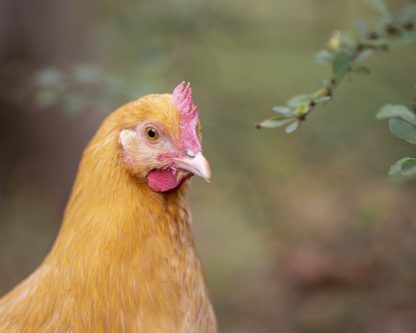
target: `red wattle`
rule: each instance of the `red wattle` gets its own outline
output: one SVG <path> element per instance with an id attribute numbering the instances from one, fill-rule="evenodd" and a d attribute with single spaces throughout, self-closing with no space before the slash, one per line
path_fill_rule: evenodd
<path id="1" fill-rule="evenodd" d="M 170 168 L 165 170 L 154 170 L 150 171 L 147 177 L 149 187 L 153 190 L 157 192 L 166 192 L 174 189 L 181 185 L 181 181 L 178 181 L 176 177 L 176 171 Z"/>

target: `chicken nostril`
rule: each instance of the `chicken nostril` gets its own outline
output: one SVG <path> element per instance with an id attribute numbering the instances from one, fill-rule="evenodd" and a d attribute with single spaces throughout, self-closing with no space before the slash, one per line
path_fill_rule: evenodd
<path id="1" fill-rule="evenodd" d="M 185 152 L 187 156 L 193 158 L 195 157 L 195 153 L 191 150 L 187 149 Z"/>

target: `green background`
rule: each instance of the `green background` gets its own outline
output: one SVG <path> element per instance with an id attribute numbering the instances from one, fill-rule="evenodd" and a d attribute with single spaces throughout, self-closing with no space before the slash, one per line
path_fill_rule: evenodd
<path id="1" fill-rule="evenodd" d="M 56 236 L 82 151 L 106 114 L 125 102 L 151 92 L 169 92 L 183 79 L 191 82 L 202 125 L 204 153 L 211 163 L 213 175 L 210 185 L 197 178 L 192 181 L 191 202 L 195 237 L 222 332 L 414 332 L 416 328 L 416 264 L 415 182 L 395 183 L 386 178 L 388 167 L 402 156 L 415 156 L 414 148 L 391 135 L 386 121 L 375 121 L 375 115 L 384 103 L 409 104 L 415 94 L 415 46 L 377 54 L 368 61 L 372 75 L 348 77 L 337 91 L 333 102 L 317 109 L 295 134 L 287 135 L 281 130 L 258 130 L 252 125 L 271 115 L 271 107 L 285 102 L 291 95 L 314 92 L 330 74 L 330 68 L 314 64 L 314 53 L 323 47 L 334 29 L 352 30 L 358 17 L 374 23 L 378 15 L 358 0 L 236 1 L 41 1 L 34 3 L 3 0 L 0 29 L 0 148 L 2 153 L 0 170 L 0 294 L 4 294 L 36 268 L 49 250 Z M 390 1 L 389 6 L 395 11 L 408 1 Z"/>

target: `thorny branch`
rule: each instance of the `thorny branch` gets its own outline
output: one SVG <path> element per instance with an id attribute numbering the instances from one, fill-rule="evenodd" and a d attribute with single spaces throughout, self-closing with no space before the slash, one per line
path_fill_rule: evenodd
<path id="1" fill-rule="evenodd" d="M 354 73 L 365 75 L 370 74 L 370 70 L 366 67 L 360 65 L 376 51 L 387 51 L 394 46 L 409 44 L 416 41 L 416 5 L 410 5 L 404 8 L 396 18 L 392 18 L 382 0 L 374 0 L 369 3 L 382 13 L 377 29 L 370 30 L 365 22 L 358 22 L 356 34 L 337 32 L 333 33 L 328 43 L 327 48 L 319 52 L 316 57 L 317 62 L 323 64 L 331 64 L 333 75 L 330 79 L 324 81 L 323 86 L 312 94 L 297 95 L 289 99 L 286 106 L 275 106 L 273 110 L 276 115 L 257 124 L 255 128 L 274 128 L 284 126 L 287 134 L 296 130 L 301 122 L 305 121 L 307 117 L 318 105 L 326 103 L 333 99 L 336 90 L 347 74 Z"/>

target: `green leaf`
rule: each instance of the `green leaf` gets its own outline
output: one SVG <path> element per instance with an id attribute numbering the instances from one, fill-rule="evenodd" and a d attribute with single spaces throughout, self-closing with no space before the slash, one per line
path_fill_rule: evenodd
<path id="1" fill-rule="evenodd" d="M 367 0 L 367 3 L 372 7 L 378 11 L 385 16 L 390 16 L 389 10 L 388 9 L 384 1 L 382 0 Z"/>
<path id="2" fill-rule="evenodd" d="M 283 115 L 292 115 L 294 114 L 292 110 L 292 109 L 288 108 L 290 107 L 284 106 L 276 106 L 272 108 L 272 111 Z"/>
<path id="3" fill-rule="evenodd" d="M 370 69 L 364 66 L 359 66 L 361 67 L 358 67 L 354 69 L 353 68 L 353 72 L 358 74 L 365 75 L 369 75 L 371 73 Z"/>
<path id="4" fill-rule="evenodd" d="M 401 139 L 408 142 L 412 144 L 416 144 L 416 128 L 411 124 L 407 122 L 397 119 L 390 119 L 389 124 L 390 129 L 392 133 Z"/>
<path id="5" fill-rule="evenodd" d="M 268 128 L 276 128 L 287 124 L 293 121 L 294 117 L 290 118 L 282 119 L 277 119 L 273 117 L 274 118 L 267 119 L 263 121 L 258 125 L 259 127 Z"/>
<path id="6" fill-rule="evenodd" d="M 337 82 L 340 82 L 345 76 L 348 73 L 350 65 L 351 59 L 351 55 L 344 51 L 341 52 L 337 54 L 336 55 L 334 61 L 332 65 L 332 70 L 334 75 Z"/>
<path id="7" fill-rule="evenodd" d="M 416 125 L 416 114 L 403 105 L 384 105 L 377 114 L 376 117 L 378 119 L 397 118 L 400 118 L 413 124 Z"/>
<path id="8" fill-rule="evenodd" d="M 330 96 L 320 96 L 318 97 L 313 99 L 314 103 L 318 104 L 326 102 L 332 99 L 331 98 Z"/>
<path id="9" fill-rule="evenodd" d="M 292 118 L 294 118 L 296 115 L 292 113 L 293 114 L 278 114 L 274 116 L 273 116 L 269 119 L 276 120 L 282 120 Z"/>
<path id="10" fill-rule="evenodd" d="M 354 61 L 354 64 L 360 64 L 364 62 L 366 60 L 373 54 L 373 50 L 364 50 L 358 55 Z"/>
<path id="11" fill-rule="evenodd" d="M 411 158 L 407 157 L 401 159 L 395 163 L 390 167 L 389 172 L 388 171 L 389 176 L 398 176 L 412 177 L 416 176 L 416 158 Z"/>
<path id="12" fill-rule="evenodd" d="M 398 16 L 399 21 L 400 21 L 403 23 L 407 23 L 416 21 L 416 4 L 412 4 L 405 6 L 400 12 Z"/>
<path id="13" fill-rule="evenodd" d="M 321 65 L 325 65 L 332 62 L 334 59 L 334 53 L 331 52 L 327 50 L 320 50 L 315 56 L 315 62 Z"/>
<path id="14" fill-rule="evenodd" d="M 406 159 L 402 159 L 401 169 L 404 176 L 412 176 L 416 174 L 416 158 L 404 158 Z"/>
<path id="15" fill-rule="evenodd" d="M 287 101 L 287 105 L 292 108 L 295 109 L 299 108 L 302 104 L 308 103 L 311 100 L 311 96 L 307 94 L 301 94 L 303 95 L 298 95 L 294 96 Z"/>
<path id="16" fill-rule="evenodd" d="M 296 121 L 294 122 L 285 128 L 285 132 L 288 134 L 292 133 L 297 129 L 299 125 L 299 121 Z"/>
<path id="17" fill-rule="evenodd" d="M 398 161 L 397 161 L 392 165 L 390 167 L 388 173 L 389 176 L 396 176 L 401 174 L 401 167 L 402 159 Z"/>
<path id="18" fill-rule="evenodd" d="M 367 39 L 368 30 L 368 26 L 366 22 L 362 20 L 357 20 L 356 23 L 356 29 L 358 37 L 360 40 L 364 40 Z"/>

